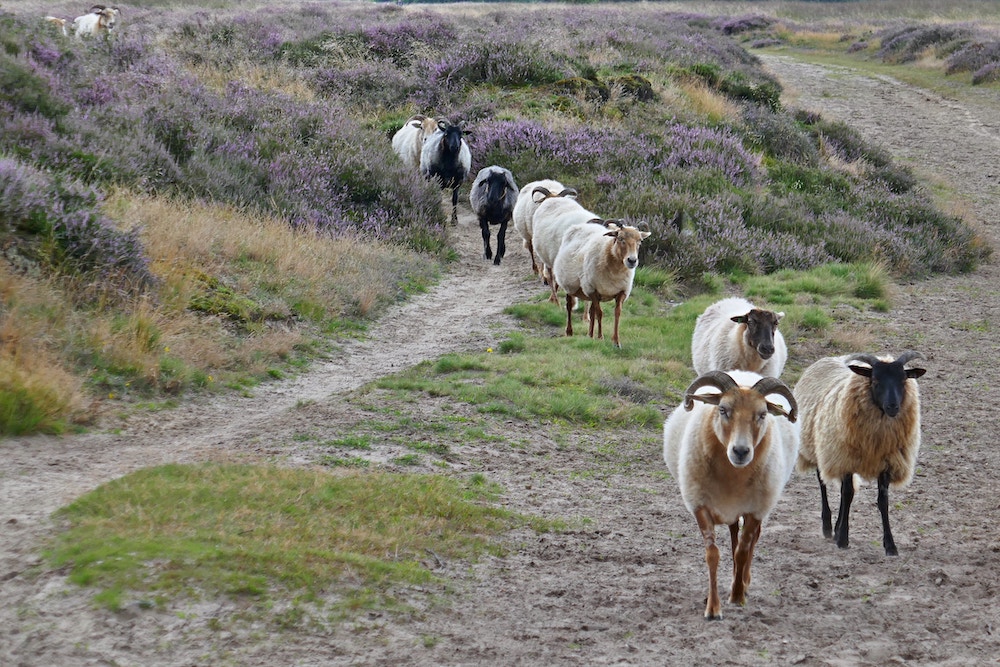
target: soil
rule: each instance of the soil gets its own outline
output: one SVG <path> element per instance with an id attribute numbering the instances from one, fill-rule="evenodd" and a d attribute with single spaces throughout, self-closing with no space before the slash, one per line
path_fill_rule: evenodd
<path id="1" fill-rule="evenodd" d="M 431 588 L 397 592 L 413 607 L 407 613 L 369 612 L 340 624 L 288 630 L 245 619 L 239 602 L 219 600 L 148 609 L 134 603 L 118 613 L 94 607 L 91 592 L 68 583 L 65 572 L 44 568 L 40 549 L 57 528 L 49 514 L 79 495 L 131 470 L 166 462 L 250 459 L 306 466 L 318 461 L 317 449 L 293 436 L 306 430 L 328 438 L 365 417 L 373 403 L 394 398 L 361 388 L 367 382 L 451 351 L 496 347 L 516 325 L 502 309 L 543 292 L 516 238 L 499 268 L 484 260 L 478 228 L 464 205 L 456 228 L 461 259 L 441 285 L 383 318 L 364 341 L 347 344 L 336 358 L 293 380 L 259 388 L 250 396 L 212 397 L 167 411 L 127 416 L 85 435 L 6 439 L 0 448 L 0 664 L 37 667 L 91 665 L 549 665 L 1000 665 L 1000 537 L 995 529 L 1000 505 L 991 480 L 1000 467 L 996 436 L 997 389 L 988 379 L 1000 356 L 996 335 L 1000 320 L 999 268 L 992 262 L 971 275 L 943 277 L 899 286 L 892 312 L 858 324 L 880 334 L 875 352 L 919 349 L 928 372 L 922 379 L 923 445 L 913 485 L 889 495 L 899 557 L 884 556 L 873 486 L 862 487 L 854 503 L 851 549 L 841 551 L 821 536 L 816 478 L 797 473 L 763 530 L 753 567 L 754 579 L 746 607 L 725 604 L 721 623 L 702 619 L 707 582 L 701 538 L 662 462 L 659 434 L 646 431 L 607 432 L 482 418 L 483 428 L 504 438 L 463 448 L 445 474 L 481 473 L 504 486 L 503 504 L 519 512 L 568 520 L 573 530 L 540 535 L 526 530 L 510 536 L 511 552 L 476 563 L 434 562 L 435 572 L 450 582 L 446 593 Z M 927 177 L 957 191 L 964 214 L 995 247 L 1000 233 L 1000 102 L 985 97 L 957 102 L 887 79 L 770 56 L 765 61 L 786 87 L 786 101 L 850 123 Z M 475 411 L 446 400 L 430 398 L 401 407 L 418 418 Z M 389 467 L 395 454 L 388 445 L 376 453 Z M 723 554 L 721 588 L 730 585 Z"/>

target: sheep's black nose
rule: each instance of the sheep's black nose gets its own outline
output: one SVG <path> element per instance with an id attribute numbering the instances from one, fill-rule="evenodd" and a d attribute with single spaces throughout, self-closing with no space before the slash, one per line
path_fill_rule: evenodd
<path id="1" fill-rule="evenodd" d="M 758 349 L 759 354 L 762 358 L 767 359 L 773 355 L 775 350 L 773 345 L 761 345 Z"/>
<path id="2" fill-rule="evenodd" d="M 897 416 L 900 410 L 899 403 L 887 403 L 883 408 L 883 412 L 888 416 L 893 418 Z"/>
<path id="3" fill-rule="evenodd" d="M 626 266 L 629 268 L 635 268 L 638 264 L 638 259 L 633 257 L 628 257 L 626 260 Z"/>

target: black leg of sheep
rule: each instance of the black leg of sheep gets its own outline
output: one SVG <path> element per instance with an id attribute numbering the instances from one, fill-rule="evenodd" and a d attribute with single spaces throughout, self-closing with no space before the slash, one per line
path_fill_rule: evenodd
<path id="1" fill-rule="evenodd" d="M 886 555 L 894 556 L 899 555 L 890 529 L 888 514 L 888 499 L 889 475 L 889 471 L 883 471 L 878 478 L 878 489 L 877 504 L 881 515 L 883 530 L 883 544 Z"/>

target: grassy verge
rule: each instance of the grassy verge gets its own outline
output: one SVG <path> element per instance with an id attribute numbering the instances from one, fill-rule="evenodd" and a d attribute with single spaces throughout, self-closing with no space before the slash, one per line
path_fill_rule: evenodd
<path id="1" fill-rule="evenodd" d="M 156 605 L 183 595 L 246 597 L 264 604 L 273 596 L 287 596 L 337 614 L 353 608 L 394 607 L 393 586 L 431 583 L 437 579 L 430 566 L 445 559 L 475 560 L 480 554 L 501 552 L 495 537 L 519 525 L 547 531 L 553 524 L 518 515 L 494 505 L 497 488 L 478 475 L 464 481 L 438 476 L 377 473 L 334 475 L 322 471 L 256 466 L 207 464 L 190 466 L 170 465 L 139 471 L 99 487 L 57 513 L 70 524 L 47 554 L 54 567 L 68 565 L 72 582 L 97 588 L 96 601 L 114 610 L 129 604 Z"/>

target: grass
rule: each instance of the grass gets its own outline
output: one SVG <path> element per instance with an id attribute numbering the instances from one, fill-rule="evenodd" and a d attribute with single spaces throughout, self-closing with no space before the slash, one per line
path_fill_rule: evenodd
<path id="1" fill-rule="evenodd" d="M 527 331 L 515 333 L 495 351 L 446 355 L 375 383 L 378 388 L 454 398 L 473 405 L 482 413 L 528 420 L 540 419 L 596 427 L 613 423 L 654 428 L 662 422 L 662 415 L 676 404 L 693 375 L 690 366 L 690 341 L 697 316 L 720 295 L 716 293 L 702 294 L 675 306 L 649 285 L 663 286 L 662 274 L 654 272 L 638 275 L 637 287 L 623 309 L 621 331 L 623 349 L 615 349 L 609 341 L 587 338 L 579 310 L 574 316 L 576 336 L 564 337 L 565 309 L 542 300 L 513 306 L 507 311 L 521 320 Z M 837 323 L 863 312 L 884 312 L 890 304 L 891 280 L 882 266 L 869 264 L 829 264 L 807 272 L 782 271 L 766 276 L 736 277 L 733 286 L 759 305 L 786 312 L 780 326 L 791 348 L 801 339 L 834 339 L 850 349 L 865 342 L 857 336 L 840 336 Z"/>
<path id="2" fill-rule="evenodd" d="M 240 465 L 166 465 L 138 471 L 97 488 L 58 512 L 59 518 L 69 523 L 46 554 L 51 566 L 68 568 L 70 581 L 96 589 L 95 600 L 113 610 L 139 599 L 162 603 L 179 595 L 247 597 L 263 604 L 272 596 L 288 595 L 320 604 L 327 598 L 341 598 L 346 606 L 373 604 L 372 599 L 355 598 L 356 591 L 376 592 L 377 605 L 393 606 L 391 587 L 431 583 L 436 577 L 426 565 L 427 558 L 475 560 L 480 554 L 501 552 L 496 538 L 512 528 L 525 525 L 547 531 L 553 524 L 514 514 L 495 505 L 496 488 L 481 477 L 467 482 L 439 476 L 386 474 L 381 472 L 333 474 L 312 470 Z"/>

